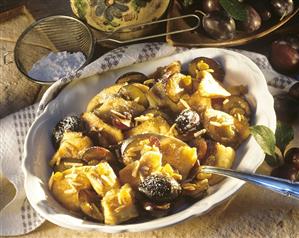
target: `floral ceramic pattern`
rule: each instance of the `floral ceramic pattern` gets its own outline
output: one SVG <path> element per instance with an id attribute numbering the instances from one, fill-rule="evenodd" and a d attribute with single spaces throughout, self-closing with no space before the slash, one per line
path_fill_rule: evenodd
<path id="1" fill-rule="evenodd" d="M 122 18 L 123 14 L 129 10 L 129 4 L 134 4 L 137 11 L 138 8 L 145 7 L 147 2 L 152 1 L 150 0 L 132 0 L 134 1 L 126 0 L 92 0 L 91 3 L 92 6 L 95 7 L 95 12 L 96 16 L 104 16 L 107 20 L 111 22 L 114 18 L 118 18 L 118 19 Z"/>

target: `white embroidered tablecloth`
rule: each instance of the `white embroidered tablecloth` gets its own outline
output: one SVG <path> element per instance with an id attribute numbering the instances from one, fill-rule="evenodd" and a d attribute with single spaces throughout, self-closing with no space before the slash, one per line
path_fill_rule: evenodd
<path id="1" fill-rule="evenodd" d="M 24 142 L 26 134 L 30 126 L 36 117 L 45 107 L 49 101 L 53 99 L 64 85 L 68 83 L 76 77 L 85 77 L 89 76 L 113 69 L 124 67 L 129 65 L 167 56 L 188 50 L 187 48 L 175 47 L 170 46 L 164 43 L 143 43 L 143 44 L 124 46 L 113 50 L 91 63 L 82 70 L 67 78 L 64 78 L 58 81 L 49 88 L 44 95 L 39 105 L 35 104 L 18 112 L 8 116 L 0 121 L 0 171 L 1 175 L 6 177 L 16 188 L 16 195 L 13 200 L 4 207 L 0 213 L 0 235 L 18 235 L 25 234 L 35 229 L 43 223 L 44 219 L 37 214 L 31 207 L 26 198 L 23 186 L 23 175 L 21 169 L 21 164 Z M 265 56 L 255 53 L 238 50 L 238 52 L 243 54 L 255 62 L 262 71 L 267 81 L 270 91 L 274 94 L 288 91 L 297 81 L 277 73 L 273 70 Z"/>

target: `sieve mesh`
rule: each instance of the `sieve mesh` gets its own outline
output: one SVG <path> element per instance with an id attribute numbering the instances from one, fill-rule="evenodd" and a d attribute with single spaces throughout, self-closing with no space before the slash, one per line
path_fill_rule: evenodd
<path id="1" fill-rule="evenodd" d="M 36 82 L 44 84 L 50 84 L 54 82 L 46 82 L 31 78 L 28 74 L 34 64 L 43 57 L 52 52 L 59 52 L 66 51 L 71 53 L 78 52 L 82 52 L 86 58 L 86 63 L 88 63 L 92 57 L 94 46 L 94 40 L 91 32 L 87 26 L 80 21 L 74 18 L 66 16 L 51 16 L 43 19 L 33 24 L 25 31 L 23 33 L 17 41 L 14 53 L 15 63 L 21 72 L 30 79 Z"/>

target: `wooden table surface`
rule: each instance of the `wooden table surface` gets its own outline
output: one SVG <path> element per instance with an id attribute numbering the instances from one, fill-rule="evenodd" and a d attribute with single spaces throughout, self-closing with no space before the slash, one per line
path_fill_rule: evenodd
<path id="1" fill-rule="evenodd" d="M 297 201 L 273 193 L 250 185 L 245 185 L 231 200 L 203 216 L 189 220 L 177 225 L 171 227 L 149 232 L 117 234 L 112 235 L 92 232 L 84 232 L 74 231 L 62 228 L 48 222 L 46 222 L 36 230 L 23 237 L 87 237 L 91 238 L 96 237 L 126 237 L 130 238 L 145 237 L 238 237 L 299 237 L 299 205 Z M 7 61 L 13 61 L 11 53 L 15 42 L 18 36 L 34 19 L 38 19 L 46 16 L 59 14 L 66 15 L 72 15 L 68 1 L 56 0 L 29 0 L 26 5 L 26 9 L 23 8 L 5 13 L 0 14 L 0 56 L 2 61 L 3 56 L 8 52 Z M 19 109 L 36 102 L 46 87 L 41 87 L 26 80 L 24 76 L 19 73 L 13 63 L 4 64 L 3 61 L 0 65 L 0 90 L 2 93 L 0 96 L 0 118 Z M 270 42 L 277 36 L 277 32 L 260 40 L 238 48 L 255 51 L 266 54 L 268 53 Z M 299 15 L 283 28 L 283 30 L 291 28 L 298 32 Z M 268 166 L 263 164 L 258 172 L 266 174 L 270 171 Z M 98 57 L 109 49 L 97 48 L 94 57 Z"/>

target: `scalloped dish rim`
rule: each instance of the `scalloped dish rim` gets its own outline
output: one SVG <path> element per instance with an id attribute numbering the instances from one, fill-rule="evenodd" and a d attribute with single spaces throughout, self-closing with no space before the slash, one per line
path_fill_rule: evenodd
<path id="1" fill-rule="evenodd" d="M 93 81 L 83 82 L 89 79 L 82 79 L 80 78 L 71 83 L 64 88 L 54 100 L 49 103 L 43 112 L 35 119 L 28 132 L 25 140 L 24 151 L 24 158 L 22 162 L 22 169 L 25 175 L 25 180 L 24 184 L 27 197 L 32 207 L 43 217 L 47 220 L 57 225 L 75 230 L 90 231 L 96 231 L 109 233 L 130 232 L 138 232 L 157 229 L 176 224 L 192 217 L 201 215 L 206 213 L 216 206 L 225 201 L 240 189 L 245 182 L 231 178 L 227 178 L 220 183 L 210 188 L 211 190 L 207 196 L 183 210 L 171 215 L 141 223 L 123 224 L 112 226 L 85 220 L 74 216 L 55 201 L 48 190 L 47 183 L 43 182 L 41 178 L 37 177 L 35 167 L 41 168 L 41 172 L 43 167 L 39 167 L 42 162 L 47 163 L 47 160 L 36 160 L 40 153 L 37 148 L 42 145 L 36 146 L 36 136 L 43 136 L 50 143 L 50 138 L 41 133 L 46 129 L 43 125 L 51 124 L 51 118 L 59 113 L 59 100 L 63 99 L 68 100 L 72 99 L 66 96 L 69 91 L 71 96 L 76 93 L 75 89 L 79 90 L 78 86 L 83 85 L 91 87 Z M 158 59 L 137 64 L 115 70 L 111 70 L 95 77 L 94 81 L 101 85 L 100 79 L 105 77 L 104 82 L 108 80 L 107 75 L 111 77 L 123 73 L 135 70 L 148 64 L 151 64 L 149 68 L 157 67 L 177 59 L 185 60 L 182 64 L 186 63 L 197 56 L 216 57 L 220 57 L 224 62 L 224 67 L 226 71 L 225 65 L 234 62 L 238 66 L 237 71 L 248 78 L 255 76 L 249 87 L 249 93 L 251 93 L 251 88 L 256 89 L 252 94 L 257 98 L 256 102 L 255 115 L 254 121 L 258 124 L 262 124 L 267 126 L 274 131 L 276 127 L 276 118 L 274 110 L 274 101 L 272 96 L 268 90 L 264 76 L 258 67 L 247 57 L 239 53 L 225 49 L 213 48 L 204 48 L 200 49 L 193 49 L 180 53 Z M 264 160 L 264 154 L 252 137 L 243 142 L 248 147 L 237 150 L 243 150 L 244 158 L 238 158 L 239 162 L 238 169 L 249 172 L 254 172 Z M 248 165 L 243 160 L 249 157 Z M 246 68 L 248 72 L 244 71 Z"/>

